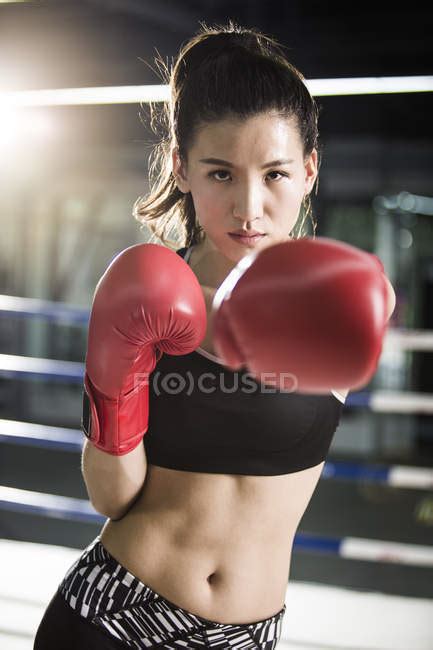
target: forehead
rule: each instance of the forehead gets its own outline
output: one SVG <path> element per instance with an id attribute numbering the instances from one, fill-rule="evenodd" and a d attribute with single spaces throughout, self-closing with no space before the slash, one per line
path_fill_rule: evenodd
<path id="1" fill-rule="evenodd" d="M 191 152 L 195 156 L 199 157 L 210 153 L 223 152 L 227 155 L 229 151 L 234 154 L 242 152 L 253 154 L 257 153 L 265 155 L 274 152 L 286 153 L 290 150 L 293 155 L 298 151 L 302 156 L 302 143 L 295 118 L 284 118 L 280 116 L 269 114 L 261 114 L 245 119 L 230 117 L 214 122 L 202 125 L 198 131 Z"/>

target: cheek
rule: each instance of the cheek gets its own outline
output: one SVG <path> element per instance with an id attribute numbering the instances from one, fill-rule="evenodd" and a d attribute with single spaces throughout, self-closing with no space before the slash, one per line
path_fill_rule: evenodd
<path id="1" fill-rule="evenodd" d="M 281 219 L 280 214 L 282 210 L 287 216 L 298 214 L 304 195 L 304 189 L 297 183 L 288 183 L 278 187 L 272 197 L 272 211 L 277 220 Z"/>
<path id="2" fill-rule="evenodd" d="M 289 181 L 282 186 L 285 194 L 288 200 L 292 203 L 299 201 L 301 201 L 305 191 L 305 184 L 303 178 L 300 174 L 295 174 Z"/>
<path id="3" fill-rule="evenodd" d="M 224 197 L 224 193 L 214 186 L 210 186 L 203 182 L 200 186 L 195 189 L 192 189 L 192 195 L 195 209 L 197 214 L 201 219 L 201 223 L 204 224 L 212 221 L 212 216 L 219 214 L 225 210 L 226 206 L 226 202 Z"/>
<path id="4" fill-rule="evenodd" d="M 287 234 L 293 227 L 299 217 L 301 207 L 304 194 L 300 188 L 291 186 L 290 188 L 286 188 L 276 196 L 272 206 L 272 222 L 274 231 L 277 235 L 282 234 Z"/>

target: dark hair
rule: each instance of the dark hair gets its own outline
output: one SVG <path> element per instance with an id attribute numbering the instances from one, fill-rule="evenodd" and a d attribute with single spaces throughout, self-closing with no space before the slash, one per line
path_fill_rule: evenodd
<path id="1" fill-rule="evenodd" d="M 161 59 L 155 61 L 170 87 L 171 99 L 158 114 L 151 105 L 151 128 L 156 135 L 161 124 L 163 136 L 152 152 L 149 175 L 152 191 L 145 197 L 139 197 L 133 207 L 133 216 L 170 247 L 193 245 L 203 240 L 204 233 L 197 221 L 191 193 L 184 194 L 177 187 L 172 171 L 171 151 L 173 146 L 178 146 L 180 158 L 185 161 L 199 128 L 227 117 L 247 118 L 265 112 L 275 112 L 283 118 L 295 117 L 302 141 L 304 157 L 308 157 L 318 145 L 318 109 L 304 82 L 302 74 L 287 60 L 279 43 L 255 29 L 243 28 L 229 21 L 228 25 L 209 27 L 200 22 L 201 29 L 183 45 L 170 73 Z M 301 236 L 306 217 L 310 215 L 314 234 L 316 225 L 312 217 L 310 197 L 306 196 L 302 206 L 297 237 Z M 169 235 L 174 229 L 179 241 L 170 240 Z"/>

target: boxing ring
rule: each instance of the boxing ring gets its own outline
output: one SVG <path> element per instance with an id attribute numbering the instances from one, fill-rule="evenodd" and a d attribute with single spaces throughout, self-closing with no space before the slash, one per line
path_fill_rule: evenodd
<path id="1" fill-rule="evenodd" d="M 86 499 L 26 488 L 23 479 L 28 468 L 4 467 L 0 485 L 0 525 L 5 533 L 0 540 L 0 647 L 6 650 L 31 650 L 35 631 L 48 602 L 67 570 L 80 553 L 77 548 L 34 542 L 7 539 L 7 516 L 24 517 L 30 527 L 48 528 L 51 522 L 89 526 L 89 542 L 105 520 Z M 279 648 L 290 650 L 363 649 L 380 650 L 426 650 L 433 647 L 433 603 L 424 597 L 393 595 L 374 589 L 363 590 L 336 587 L 298 579 L 289 581 L 286 597 L 287 610 Z M 384 489 L 394 505 L 391 495 L 406 492 L 420 495 L 420 507 L 416 515 L 426 523 L 425 543 L 417 543 L 408 535 L 398 541 L 382 535 L 368 537 L 340 534 L 329 526 L 322 532 L 311 532 L 308 519 L 303 520 L 294 543 L 294 559 L 333 558 L 359 562 L 367 574 L 372 567 L 401 567 L 421 572 L 433 583 L 433 546 L 427 542 L 429 528 L 433 523 L 433 471 L 430 467 L 363 462 L 351 462 L 334 459 L 331 446 L 330 458 L 325 464 L 318 487 L 333 485 L 340 495 L 353 486 L 380 497 Z M 1 93 L 2 104 L 5 108 L 123 103 L 169 100 L 168 86 L 124 86 L 120 88 L 72 88 Z M 31 454 L 42 453 L 73 464 L 75 480 L 80 481 L 79 460 L 84 439 L 81 430 L 13 419 L 0 419 L 0 449 L 25 450 Z M 0 353 L 0 379 L 22 382 L 47 382 L 51 384 L 82 387 L 84 365 L 77 362 Z M 346 415 L 351 412 L 367 412 L 373 414 L 423 414 L 430 418 L 433 414 L 433 395 L 399 390 L 375 390 L 349 393 L 340 427 L 344 429 Z M 315 96 L 397 92 L 424 92 L 433 90 L 433 76 L 307 80 L 310 90 Z M 0 319 L 28 321 L 37 319 L 57 325 L 72 325 L 83 329 L 87 327 L 90 311 L 66 304 L 6 295 L 0 297 Z M 392 349 L 433 351 L 433 332 L 412 330 L 390 329 L 385 340 L 383 357 Z M 61 471 L 63 466 L 54 464 L 52 472 Z M 17 474 L 20 479 L 12 481 L 11 474 Z M 60 408 L 53 402 L 52 409 Z M 318 514 L 313 511 L 310 520 Z"/>
<path id="2" fill-rule="evenodd" d="M 433 647 L 433 604 L 428 599 L 362 591 L 293 580 L 288 584 L 286 597 L 287 611 L 279 647 L 288 649 L 303 648 L 369 648 L 422 650 Z M 77 548 L 8 539 L 1 539 L 2 579 L 0 589 L 0 645 L 8 650 L 30 650 L 34 633 L 49 599 L 66 570 L 79 555 Z M 333 557 L 364 562 L 367 566 L 380 565 L 416 567 L 433 575 L 433 545 L 349 535 L 316 534 L 302 524 L 294 542 L 294 557 Z M 418 491 L 430 499 L 433 482 L 433 472 L 431 468 L 332 459 L 332 446 L 330 458 L 325 464 L 319 484 L 336 484 L 343 491 L 347 485 L 375 486 L 395 491 L 401 490 Z M 0 485 L 0 509 L 2 521 L 10 514 L 44 522 L 61 521 L 82 523 L 100 528 L 106 519 L 95 511 L 87 499 L 25 489 L 9 483 Z M 69 455 L 79 479 L 79 460 L 84 439 L 81 430 L 2 418 L 0 422 L 0 443 L 11 448 L 23 447 L 44 453 L 63 452 Z M 84 363 L 2 354 L 0 358 L 0 380 L 33 381 L 82 386 Z M 0 295 L 0 318 L 28 321 L 34 319 L 86 328 L 89 318 L 89 310 L 62 303 Z M 373 413 L 420 413 L 433 416 L 433 395 L 404 391 L 365 390 L 348 394 L 343 413 L 342 426 L 345 412 L 367 410 Z M 392 349 L 433 351 L 433 332 L 389 329 L 383 349 Z M 309 623 L 313 611 L 314 627 Z M 17 581 L 17 571 L 24 579 Z"/>

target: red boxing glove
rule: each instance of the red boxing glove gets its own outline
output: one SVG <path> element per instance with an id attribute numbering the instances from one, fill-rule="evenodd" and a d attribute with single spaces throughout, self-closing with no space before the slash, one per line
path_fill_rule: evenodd
<path id="1" fill-rule="evenodd" d="M 336 387 L 360 388 L 369 382 L 377 367 L 387 324 L 387 289 L 381 262 L 374 256 L 348 244 L 328 238 L 304 238 L 279 243 L 243 258 L 227 277 L 215 294 L 213 305 L 213 333 L 216 352 L 227 366 L 234 370 L 245 365 L 257 380 L 281 389 L 309 393 L 327 393 Z"/>
<path id="2" fill-rule="evenodd" d="M 206 330 L 206 307 L 201 287 L 194 273 L 181 257 L 169 249 L 156 244 L 139 244 L 122 251 L 111 263 L 98 283 L 95 290 L 89 326 L 83 399 L 83 431 L 97 448 L 114 455 L 123 455 L 134 449 L 141 441 L 148 427 L 149 375 L 164 352 L 175 355 L 187 354 L 196 349 L 204 338 Z"/>

